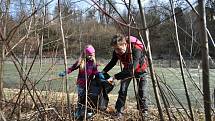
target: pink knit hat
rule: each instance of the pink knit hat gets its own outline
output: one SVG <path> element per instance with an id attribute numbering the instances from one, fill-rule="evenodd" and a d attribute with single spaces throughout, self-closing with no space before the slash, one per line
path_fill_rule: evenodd
<path id="1" fill-rule="evenodd" d="M 86 49 L 84 50 L 86 54 L 91 55 L 96 52 L 95 51 L 95 50 L 93 46 L 92 45 L 88 45 L 84 48 Z"/>

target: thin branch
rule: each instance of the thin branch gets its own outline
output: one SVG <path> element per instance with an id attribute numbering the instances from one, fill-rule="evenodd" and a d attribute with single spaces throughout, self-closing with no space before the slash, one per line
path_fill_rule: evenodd
<path id="1" fill-rule="evenodd" d="M 53 0 L 49 1 L 46 5 L 45 3 L 45 6 L 40 7 L 42 8 L 37 9 L 31 13 L 31 15 L 25 18 L 23 17 L 19 23 L 19 24 L 13 27 L 12 28 L 9 32 L 6 38 L 5 37 L 5 41 L 9 41 L 6 43 L 9 43 L 11 39 L 11 37 L 12 39 L 14 35 L 18 28 L 25 22 L 30 18 L 33 16 L 40 10 L 44 7 L 49 5 L 50 3 L 54 1 L 55 0 Z"/>
<path id="2" fill-rule="evenodd" d="M 176 18 L 176 17 L 177 16 L 173 15 L 173 18 L 175 30 L 176 37 L 177 49 L 179 56 L 179 61 L 181 73 L 182 78 L 184 87 L 187 100 L 189 109 L 190 111 L 191 120 L 193 121 L 195 120 L 193 115 L 192 106 L 189 95 L 185 79 L 184 74 L 183 64 L 182 59 L 183 58 L 181 52 L 179 40 L 178 33 Z M 175 10 L 174 5 L 174 4 L 172 0 L 169 0 L 170 2 L 171 7 L 172 11 L 173 14 L 175 13 L 174 8 Z"/>
<path id="3" fill-rule="evenodd" d="M 64 59 L 64 63 L 65 71 L 66 73 L 67 72 L 67 67 L 68 69 L 67 62 L 67 55 L 66 50 L 65 37 L 64 32 L 62 19 L 61 14 L 60 0 L 58 0 L 58 8 L 59 12 L 58 10 L 59 14 L 59 18 L 61 33 L 63 45 Z M 69 112 L 69 120 L 71 120 L 71 111 L 70 102 L 68 88 L 68 77 L 67 73 L 66 74 L 66 78 L 65 83 L 66 88 L 67 100 L 67 106 L 69 107 L 67 107 L 69 111 L 68 114 Z"/>

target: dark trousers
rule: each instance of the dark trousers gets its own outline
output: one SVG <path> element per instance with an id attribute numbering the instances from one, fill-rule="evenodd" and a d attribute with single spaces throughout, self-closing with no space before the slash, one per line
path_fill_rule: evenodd
<path id="1" fill-rule="evenodd" d="M 88 107 L 90 107 L 89 110 L 95 108 L 96 108 L 97 103 L 98 99 L 98 96 L 100 92 L 99 91 L 101 90 L 97 90 L 100 88 L 98 87 L 93 87 L 92 85 L 92 89 L 88 90 Z M 86 93 L 85 89 L 86 91 L 85 87 L 82 87 L 78 85 L 77 87 L 78 93 L 78 99 L 77 106 L 78 110 L 77 108 L 78 112 L 80 109 L 80 111 L 84 109 L 85 109 L 86 101 Z"/>
<path id="2" fill-rule="evenodd" d="M 85 87 L 80 87 L 82 86 L 77 85 L 78 98 L 77 105 L 77 110 L 80 114 L 82 112 L 80 111 L 84 108 L 85 102 Z"/>
<path id="3" fill-rule="evenodd" d="M 137 83 L 136 82 L 138 90 L 137 95 L 137 99 L 138 97 L 139 104 L 137 104 L 138 109 L 142 111 L 147 111 L 148 109 L 148 107 L 146 99 L 147 93 L 146 95 L 147 91 L 147 81 L 145 75 L 141 77 L 136 79 Z M 120 89 L 118 93 L 118 97 L 115 107 L 117 111 L 118 112 L 123 113 L 124 108 L 127 94 L 127 91 L 130 83 L 132 79 L 130 78 L 131 79 L 122 80 L 121 82 Z"/>

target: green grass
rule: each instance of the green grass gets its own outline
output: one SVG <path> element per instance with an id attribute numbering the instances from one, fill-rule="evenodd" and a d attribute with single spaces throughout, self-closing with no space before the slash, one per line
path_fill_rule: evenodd
<path id="1" fill-rule="evenodd" d="M 55 65 L 49 72 L 48 69 L 53 65 L 49 64 L 44 64 L 41 69 L 41 72 L 39 72 L 40 65 L 38 64 L 34 64 L 34 65 L 31 72 L 29 77 L 32 82 L 37 82 L 40 78 L 41 80 L 36 86 L 38 89 L 43 90 L 47 90 L 62 91 L 63 86 L 63 82 L 61 78 L 58 77 L 58 73 L 64 70 L 64 65 L 60 64 Z M 179 68 L 161 68 L 155 67 L 156 73 L 159 77 L 162 82 L 161 85 L 165 90 L 166 92 L 166 89 L 163 83 L 164 83 L 172 88 L 176 94 L 183 102 L 183 104 L 187 104 L 186 100 L 183 83 L 180 70 Z M 4 67 L 4 87 L 11 88 L 19 88 L 20 84 L 20 78 L 18 72 L 13 64 L 6 63 Z M 198 105 L 197 107 L 199 107 L 198 103 L 197 103 L 196 99 L 200 101 L 202 104 L 202 97 L 198 90 L 193 85 L 190 80 L 191 80 L 186 71 L 184 72 L 187 85 L 191 99 L 192 104 L 194 105 Z M 202 72 L 197 69 L 190 69 L 189 71 L 195 83 L 202 89 Z M 78 71 L 77 70 L 69 74 L 69 79 L 68 83 L 70 92 L 74 92 L 75 91 L 76 83 L 76 79 Z M 148 96 L 151 104 L 155 103 L 154 98 L 154 94 L 150 77 L 150 75 L 147 76 L 148 80 Z M 211 68 L 210 73 L 210 78 L 211 96 L 213 92 L 215 87 L 215 70 Z M 134 93 L 133 84 L 131 81 L 131 83 L 128 90 L 128 98 L 130 99 L 134 99 Z M 120 71 L 120 67 L 116 66 L 110 71 L 110 75 L 112 75 Z M 113 94 L 117 94 L 120 87 L 118 83 L 111 93 Z M 99 70 L 101 71 L 104 67 L 105 66 L 99 66 Z M 29 69 L 30 65 L 27 65 L 27 70 Z M 47 75 L 45 73 L 48 71 Z M 43 77 L 44 73 L 46 75 Z"/>

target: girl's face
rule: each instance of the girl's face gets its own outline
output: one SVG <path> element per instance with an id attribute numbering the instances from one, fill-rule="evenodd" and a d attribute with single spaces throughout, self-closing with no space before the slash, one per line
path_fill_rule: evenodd
<path id="1" fill-rule="evenodd" d="M 95 55 L 95 53 L 91 53 L 93 54 L 86 54 L 86 58 L 90 60 L 94 60 L 93 59 Z"/>

